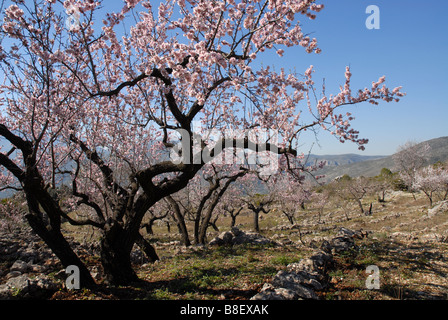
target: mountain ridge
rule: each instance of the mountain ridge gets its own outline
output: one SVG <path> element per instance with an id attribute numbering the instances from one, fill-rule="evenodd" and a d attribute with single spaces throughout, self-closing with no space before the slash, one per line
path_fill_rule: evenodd
<path id="1" fill-rule="evenodd" d="M 330 181 L 339 176 L 346 174 L 350 175 L 352 177 L 364 176 L 369 177 L 378 175 L 382 168 L 387 168 L 393 171 L 395 167 L 393 157 L 395 155 L 385 156 L 361 156 L 360 161 L 348 163 L 340 165 L 329 165 L 315 172 L 316 175 L 322 175 L 326 176 L 321 180 L 325 182 Z M 427 165 L 433 164 L 439 161 L 444 162 L 448 160 L 448 136 L 445 136 L 424 141 L 417 144 L 417 148 L 421 148 L 427 143 L 430 147 L 427 157 Z M 368 159 L 368 157 L 378 157 L 375 159 Z"/>

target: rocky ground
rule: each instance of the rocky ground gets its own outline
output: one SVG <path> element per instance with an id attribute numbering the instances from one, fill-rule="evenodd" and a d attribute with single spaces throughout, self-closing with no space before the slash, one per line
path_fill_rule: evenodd
<path id="1" fill-rule="evenodd" d="M 40 239 L 27 227 L 0 231 L 0 299 L 252 299 L 406 299 L 419 300 L 448 299 L 448 202 L 439 202 L 430 210 L 420 194 L 415 201 L 411 195 L 404 193 L 392 193 L 384 204 L 375 204 L 372 216 L 359 215 L 354 208 L 337 207 L 318 217 L 311 207 L 297 215 L 295 225 L 288 224 L 280 215 L 270 214 L 261 219 L 262 235 L 250 231 L 250 216 L 241 218 L 239 227 L 209 235 L 210 245 L 203 246 L 182 247 L 174 234 L 164 234 L 161 226 L 151 238 L 162 260 L 150 265 L 138 249 L 133 252 L 133 261 L 142 283 L 127 287 L 111 288 L 102 284 L 102 274 L 95 237 L 81 232 L 75 233 L 67 226 L 68 239 L 74 243 L 78 254 L 85 262 L 99 285 L 98 290 L 66 290 L 65 285 L 66 274 L 63 267 Z M 366 268 L 369 264 L 377 266 L 380 272 L 379 289 L 366 289 Z"/>
<path id="2" fill-rule="evenodd" d="M 34 298 L 43 299 L 51 297 L 58 289 L 64 288 L 67 275 L 63 267 L 57 258 L 38 236 L 34 234 L 30 227 L 22 226 L 11 230 L 3 230 L 0 234 L 0 299 L 29 298 Z M 72 240 L 77 247 L 77 253 L 82 256 L 87 257 L 96 253 L 92 245 L 82 245 Z M 93 273 L 96 271 L 92 269 Z"/>

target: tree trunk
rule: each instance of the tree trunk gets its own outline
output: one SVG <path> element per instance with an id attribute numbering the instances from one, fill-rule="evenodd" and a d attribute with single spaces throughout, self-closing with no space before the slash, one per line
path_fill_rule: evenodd
<path id="1" fill-rule="evenodd" d="M 240 214 L 243 209 L 244 208 L 239 208 L 238 210 L 234 209 L 227 210 L 229 213 L 231 217 L 231 228 L 235 226 L 236 224 L 236 219 L 239 214 Z"/>
<path id="2" fill-rule="evenodd" d="M 206 236 L 207 230 L 210 224 L 210 221 L 213 210 L 213 208 L 209 208 L 206 213 L 199 228 L 198 241 L 197 243 L 201 244 L 205 244 L 206 242 Z"/>
<path id="3" fill-rule="evenodd" d="M 209 204 L 209 206 L 206 211 L 204 218 L 202 219 L 198 234 L 198 241 L 197 243 L 201 244 L 205 244 L 206 240 L 206 236 L 207 230 L 210 224 L 211 217 L 215 208 L 217 203 L 218 203 L 219 197 L 216 197 L 216 199 L 214 199 L 213 203 Z"/>
<path id="4" fill-rule="evenodd" d="M 209 223 L 215 231 L 219 232 L 220 231 L 217 225 L 216 224 L 216 220 L 214 221 L 212 221 Z"/>
<path id="5" fill-rule="evenodd" d="M 151 219 L 148 222 L 142 225 L 142 228 L 145 228 L 147 234 L 152 235 L 154 234 L 153 229 L 153 225 L 155 220 Z"/>
<path id="6" fill-rule="evenodd" d="M 253 211 L 254 213 L 254 228 L 256 232 L 260 233 L 259 222 L 259 211 Z"/>
<path id="7" fill-rule="evenodd" d="M 362 203 L 360 199 L 357 199 L 358 206 L 360 207 L 360 210 L 362 214 L 366 214 L 365 213 Z"/>
<path id="8" fill-rule="evenodd" d="M 174 213 L 174 216 L 177 223 L 177 225 L 181 234 L 181 241 L 183 245 L 187 247 L 191 245 L 184 217 L 181 212 L 180 209 L 179 205 L 177 203 L 171 196 L 167 196 L 166 198 L 168 202 L 172 205 Z"/>
<path id="9" fill-rule="evenodd" d="M 369 209 L 365 214 L 366 216 L 371 215 L 372 215 L 373 205 L 373 203 L 370 203 L 370 205 Z"/>
<path id="10" fill-rule="evenodd" d="M 101 242 L 101 260 L 107 283 L 114 285 L 126 285 L 133 282 L 137 282 L 139 280 L 135 272 L 132 267 L 130 259 L 130 255 L 134 242 L 129 233 L 125 231 L 117 221 L 110 220 L 105 224 L 104 233 Z"/>
<path id="11" fill-rule="evenodd" d="M 291 225 L 294 225 L 294 217 L 291 215 L 287 215 L 287 218 Z"/>
<path id="12" fill-rule="evenodd" d="M 231 224 L 230 226 L 231 228 L 235 226 L 236 224 L 236 217 L 238 216 L 234 215 L 231 215 Z"/>
<path id="13" fill-rule="evenodd" d="M 196 244 L 200 244 L 200 228 L 201 224 L 200 221 L 200 217 L 196 216 L 194 220 L 194 228 L 193 232 L 194 242 Z"/>
<path id="14" fill-rule="evenodd" d="M 31 214 L 27 214 L 25 217 L 33 230 L 49 247 L 58 258 L 65 268 L 71 265 L 74 265 L 78 267 L 80 272 L 80 286 L 83 288 L 91 288 L 96 285 L 89 271 L 85 265 L 71 248 L 70 245 L 59 230 L 50 230 L 44 225 L 40 219 Z"/>
<path id="15" fill-rule="evenodd" d="M 158 260 L 159 260 L 159 258 L 154 248 L 155 247 L 152 247 L 148 241 L 144 239 L 144 237 L 139 233 L 137 236 L 136 242 L 140 249 L 143 251 L 150 261 L 150 262 L 154 262 Z"/>
<path id="16" fill-rule="evenodd" d="M 71 265 L 78 266 L 80 273 L 80 285 L 83 287 L 92 287 L 96 285 L 90 273 L 85 265 L 75 253 L 61 232 L 61 212 L 57 203 L 45 189 L 43 179 L 35 168 L 27 169 L 27 176 L 24 182 L 24 189 L 29 212 L 25 217 L 33 230 L 49 247 L 52 251 L 59 259 L 65 268 Z M 41 212 L 41 207 L 46 214 Z"/>

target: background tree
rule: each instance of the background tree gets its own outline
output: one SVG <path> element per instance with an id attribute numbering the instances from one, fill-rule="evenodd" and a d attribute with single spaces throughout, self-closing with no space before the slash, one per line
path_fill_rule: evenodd
<path id="1" fill-rule="evenodd" d="M 394 182 L 394 176 L 393 172 L 389 169 L 387 168 L 383 168 L 378 176 L 374 177 L 374 188 L 378 194 L 378 201 L 381 202 L 385 202 L 385 199 L 387 191 L 393 188 Z"/>
<path id="2" fill-rule="evenodd" d="M 348 175 L 343 175 L 337 182 L 336 187 L 338 192 L 337 193 L 340 197 L 346 201 L 354 201 L 358 206 L 362 215 L 367 215 L 371 214 L 372 204 L 367 212 L 363 205 L 362 200 L 368 193 L 372 191 L 373 186 L 369 178 L 364 177 L 360 177 L 352 178 Z"/>
<path id="3" fill-rule="evenodd" d="M 146 222 L 142 223 L 141 228 L 145 229 L 147 234 L 153 235 L 154 234 L 153 229 L 154 223 L 158 220 L 163 220 L 167 218 L 169 213 L 169 211 L 165 209 L 163 213 L 157 214 L 151 209 L 149 209 L 147 214 L 147 218 Z"/>
<path id="4" fill-rule="evenodd" d="M 244 208 L 243 206 L 239 205 L 229 204 L 228 202 L 224 202 L 226 203 L 223 203 L 222 208 L 226 214 L 227 213 L 231 218 L 230 228 L 231 226 L 231 228 L 235 226 L 236 226 L 236 219 L 239 214 L 240 216 L 240 214 Z"/>
<path id="5" fill-rule="evenodd" d="M 174 209 L 176 219 L 182 226 L 180 229 L 183 236 L 183 243 L 187 246 L 191 243 L 185 240 L 190 238 L 186 226 L 186 220 L 193 221 L 193 230 L 194 242 L 197 244 L 205 244 L 207 230 L 210 225 L 216 229 L 216 220 L 219 215 L 219 210 L 216 210 L 218 205 L 221 201 L 229 187 L 239 179 L 250 172 L 246 167 L 235 168 L 234 166 L 219 166 L 213 165 L 207 166 L 208 170 L 201 170 L 199 174 L 193 179 L 185 189 L 166 198 Z"/>
<path id="6" fill-rule="evenodd" d="M 448 182 L 448 171 L 442 166 L 435 165 L 431 165 L 420 169 L 415 172 L 414 181 L 412 188 L 416 190 L 422 191 L 427 197 L 431 208 L 433 205 L 434 196 L 439 192 L 441 194 L 440 199 L 445 200 L 447 196 L 448 192 L 447 188 Z"/>
<path id="7" fill-rule="evenodd" d="M 310 201 L 314 206 L 317 210 L 318 214 L 318 222 L 321 222 L 321 219 L 324 214 L 325 210 L 325 208 L 328 204 L 330 199 L 334 196 L 333 191 L 331 188 L 325 187 L 320 187 L 322 188 L 318 188 L 311 193 L 310 197 Z"/>
<path id="8" fill-rule="evenodd" d="M 271 208 L 268 207 L 274 202 L 274 199 L 269 195 L 255 194 L 250 200 L 246 200 L 247 205 L 248 209 L 252 211 L 253 215 L 253 222 L 254 230 L 259 233 L 261 232 L 260 229 L 259 224 L 260 214 L 261 212 L 267 214 L 270 212 Z"/>
<path id="9" fill-rule="evenodd" d="M 305 204 L 311 199 L 311 183 L 308 181 L 304 181 L 301 179 L 296 179 L 296 177 L 290 174 L 286 173 L 284 174 L 277 174 L 269 181 L 270 187 L 269 186 L 270 193 L 272 193 L 277 207 L 286 217 L 291 225 L 295 225 L 295 215 L 300 209 L 305 210 Z M 306 169 L 310 171 L 312 169 Z"/>
<path id="10" fill-rule="evenodd" d="M 415 182 L 415 175 L 418 170 L 423 167 L 427 164 L 428 153 L 430 149 L 430 147 L 428 143 L 421 145 L 413 141 L 409 141 L 398 148 L 397 151 L 393 156 L 395 168 L 399 173 L 400 177 L 403 182 L 407 187 L 409 191 L 411 191 L 414 198 L 415 199 L 414 191 L 413 187 Z"/>
<path id="11" fill-rule="evenodd" d="M 242 189 L 240 183 L 250 175 L 246 175 L 240 178 L 239 183 L 235 183 L 229 186 L 229 190 L 225 193 L 217 208 L 221 212 L 221 216 L 225 217 L 230 216 L 230 228 L 236 226 L 236 220 L 238 216 L 242 213 L 245 208 L 245 204 L 243 200 L 242 200 L 240 196 Z"/>
<path id="12" fill-rule="evenodd" d="M 275 197 L 270 188 L 268 182 L 273 176 L 262 177 L 259 175 L 251 175 L 246 178 L 241 185 L 244 191 L 240 196 L 241 200 L 245 203 L 248 209 L 252 212 L 253 216 L 253 225 L 254 231 L 260 233 L 259 221 L 260 219 L 260 213 L 268 214 L 270 212 L 275 201 Z"/>

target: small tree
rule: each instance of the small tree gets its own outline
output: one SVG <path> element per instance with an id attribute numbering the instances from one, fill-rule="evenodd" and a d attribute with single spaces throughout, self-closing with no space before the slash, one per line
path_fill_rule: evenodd
<path id="1" fill-rule="evenodd" d="M 253 213 L 253 220 L 254 230 L 260 234 L 259 219 L 260 212 L 267 214 L 270 212 L 271 208 L 269 208 L 270 206 L 274 201 L 274 199 L 269 195 L 255 194 L 254 196 L 247 200 L 246 201 L 248 209 L 250 209 Z"/>
<path id="2" fill-rule="evenodd" d="M 248 169 L 242 167 L 238 168 L 222 166 L 218 169 L 215 165 L 211 165 L 207 172 L 203 171 L 194 179 L 190 183 L 186 189 L 168 197 L 167 200 L 172 206 L 182 234 L 183 242 L 187 247 L 190 244 L 188 232 L 185 223 L 185 218 L 190 217 L 194 224 L 193 232 L 195 244 L 205 244 L 207 230 L 210 225 L 216 229 L 216 222 L 212 217 L 216 208 L 228 189 L 235 181 L 249 173 Z"/>
<path id="3" fill-rule="evenodd" d="M 244 209 L 244 203 L 240 196 L 241 191 L 241 187 L 233 184 L 225 194 L 219 206 L 223 216 L 229 215 L 231 219 L 230 226 L 231 228 L 236 226 L 236 221 L 237 217 L 241 214 Z"/>
<path id="4" fill-rule="evenodd" d="M 446 198 L 447 194 L 448 176 L 448 171 L 442 167 L 436 166 L 427 166 L 416 171 L 413 185 L 413 189 L 421 191 L 426 195 L 429 201 L 430 207 L 434 206 L 433 205 L 433 200 L 436 193 L 439 192 L 443 194 L 442 199 Z"/>
<path id="5" fill-rule="evenodd" d="M 316 209 L 317 207 L 318 217 L 318 222 L 320 222 L 325 210 L 326 205 L 327 206 L 332 195 L 332 191 L 331 189 L 327 187 L 328 188 L 323 188 L 319 190 L 319 192 L 315 191 L 311 194 L 311 198 L 310 200 L 313 204 Z"/>
<path id="6" fill-rule="evenodd" d="M 146 233 L 152 235 L 154 234 L 153 229 L 154 223 L 158 220 L 163 220 L 166 218 L 167 218 L 169 212 L 166 210 L 160 214 L 156 214 L 151 208 L 148 212 L 147 217 L 149 213 L 149 215 L 148 219 L 144 222 L 142 223 L 141 228 L 146 230 Z"/>
<path id="7" fill-rule="evenodd" d="M 361 214 L 366 215 L 371 215 L 372 205 L 368 211 L 365 210 L 363 205 L 362 200 L 366 194 L 372 190 L 372 185 L 369 178 L 363 177 L 352 178 L 348 175 L 344 175 L 337 183 L 337 187 L 339 192 L 337 194 L 342 198 L 347 201 L 355 201 L 359 207 Z"/>
<path id="8" fill-rule="evenodd" d="M 401 179 L 408 189 L 408 191 L 411 191 L 414 198 L 415 199 L 414 191 L 413 187 L 415 182 L 415 175 L 418 170 L 423 167 L 427 164 L 428 154 L 430 150 L 430 146 L 426 143 L 422 145 L 412 141 L 408 141 L 408 142 L 401 146 L 399 146 L 397 152 L 393 156 L 395 168 L 399 173 Z"/>
<path id="9" fill-rule="evenodd" d="M 286 173 L 274 175 L 268 183 L 270 191 L 273 195 L 280 211 L 286 216 L 292 226 L 295 222 L 295 215 L 299 209 L 305 210 L 305 204 L 310 200 L 311 192 L 311 185 L 309 181 L 304 181 L 303 177 L 299 177 Z M 303 171 L 312 171 L 312 168 L 307 169 Z"/>
<path id="10" fill-rule="evenodd" d="M 244 208 L 243 206 L 234 207 L 230 205 L 224 204 L 223 206 L 223 210 L 229 214 L 231 218 L 231 220 L 230 227 L 234 227 L 236 224 L 236 219 L 239 214 L 240 216 L 240 214 Z"/>
<path id="11" fill-rule="evenodd" d="M 378 176 L 374 177 L 374 181 L 373 179 L 374 184 L 373 188 L 378 192 L 378 201 L 381 202 L 385 202 L 385 199 L 387 191 L 391 189 L 393 186 L 394 176 L 393 172 L 389 169 L 387 168 L 383 168 Z"/>

